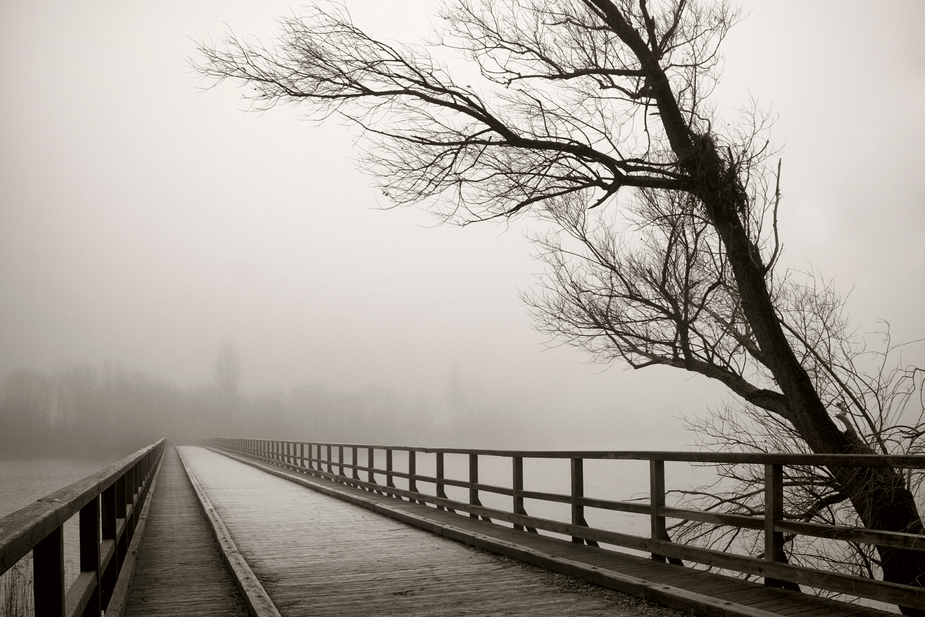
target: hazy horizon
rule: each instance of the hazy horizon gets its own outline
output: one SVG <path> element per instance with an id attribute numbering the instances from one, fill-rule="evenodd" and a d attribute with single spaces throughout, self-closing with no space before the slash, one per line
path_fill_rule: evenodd
<path id="1" fill-rule="evenodd" d="M 490 407 L 535 419 L 538 444 L 561 434 L 564 448 L 585 437 L 598 448 L 633 440 L 646 443 L 683 442 L 676 416 L 701 414 L 725 398 L 723 387 L 668 368 L 633 371 L 590 364 L 582 351 L 554 345 L 534 329 L 519 293 L 530 289 L 543 269 L 524 234 L 538 225 L 528 217 L 511 223 L 448 227 L 420 209 L 381 210 L 388 204 L 355 165 L 354 133 L 332 122 L 320 128 L 299 120 L 299 110 L 285 105 L 264 114 L 248 113 L 240 92 L 227 83 L 209 90 L 188 65 L 199 41 L 219 40 L 229 31 L 270 40 L 277 16 L 298 10 L 283 2 L 168 2 L 139 6 L 93 1 L 80 3 L 12 1 L 0 5 L 0 73 L 6 86 L 0 100 L 0 289 L 0 377 L 23 367 L 50 373 L 73 365 L 117 363 L 189 388 L 212 382 L 216 353 L 223 340 L 233 340 L 241 356 L 241 386 L 248 393 L 316 384 L 337 392 L 387 387 L 411 399 L 446 405 L 454 383 Z M 778 119 L 772 133 L 783 160 L 781 222 L 785 267 L 818 271 L 845 296 L 859 334 L 874 332 L 879 318 L 890 322 L 896 342 L 925 338 L 921 306 L 925 303 L 925 176 L 920 171 L 925 133 L 925 46 L 917 30 L 925 20 L 925 5 L 915 3 L 752 3 L 725 44 L 724 76 L 713 100 L 730 122 L 752 96 Z M 356 22 L 387 38 L 420 43 L 432 18 L 412 2 L 347 1 Z M 920 345 L 907 348 L 904 359 L 923 363 Z"/>

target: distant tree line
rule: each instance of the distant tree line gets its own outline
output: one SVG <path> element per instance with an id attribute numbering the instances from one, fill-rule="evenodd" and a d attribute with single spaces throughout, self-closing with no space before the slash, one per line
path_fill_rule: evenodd
<path id="1" fill-rule="evenodd" d="M 108 454 L 126 454 L 165 436 L 173 443 L 188 443 L 210 436 L 243 436 L 263 438 L 405 445 L 492 445 L 489 435 L 511 434 L 519 416 L 515 410 L 503 410 L 459 394 L 458 384 L 447 401 L 410 397 L 389 388 L 372 387 L 350 392 L 336 391 L 317 384 L 288 390 L 269 388 L 247 395 L 216 376 L 216 382 L 184 388 L 165 380 L 118 364 L 98 366 L 83 365 L 52 372 L 22 369 L 0 376 L 0 458 L 9 457 Z"/>

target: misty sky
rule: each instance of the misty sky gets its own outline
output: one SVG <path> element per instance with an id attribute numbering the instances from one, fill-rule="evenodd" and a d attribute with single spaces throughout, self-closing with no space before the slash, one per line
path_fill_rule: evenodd
<path id="1" fill-rule="evenodd" d="M 298 109 L 284 106 L 263 114 L 248 113 L 240 92 L 228 83 L 208 91 L 187 65 L 199 41 L 220 40 L 228 29 L 269 40 L 276 17 L 300 6 L 281 2 L 149 2 L 4 0 L 0 10 L 0 374 L 23 367 L 49 371 L 76 363 L 118 362 L 187 385 L 209 382 L 221 340 L 233 339 L 241 353 L 243 385 L 249 390 L 314 384 L 351 391 L 373 385 L 439 401 L 454 370 L 472 392 L 496 404 L 534 410 L 549 418 L 614 419 L 655 435 L 681 412 L 697 413 L 720 400 L 722 389 L 670 371 L 631 372 L 587 364 L 578 350 L 545 347 L 518 295 L 542 269 L 522 234 L 532 223 L 440 228 L 429 214 L 413 209 L 380 211 L 387 204 L 353 162 L 353 133 L 335 123 L 319 128 L 298 119 Z M 781 230 L 786 247 L 783 264 L 834 277 L 861 332 L 874 330 L 877 318 L 888 319 L 898 340 L 925 337 L 925 156 L 925 37 L 925 2 L 752 2 L 725 44 L 725 76 L 713 99 L 727 121 L 753 96 L 779 117 L 773 133 L 783 159 Z M 356 21 L 380 37 L 416 41 L 425 36 L 431 19 L 423 1 L 346 1 Z M 626 432 L 614 436 L 614 446 L 625 445 Z"/>

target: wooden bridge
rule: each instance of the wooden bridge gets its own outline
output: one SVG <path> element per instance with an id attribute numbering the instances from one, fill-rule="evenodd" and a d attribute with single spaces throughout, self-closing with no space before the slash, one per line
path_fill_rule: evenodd
<path id="1" fill-rule="evenodd" d="M 799 534 L 925 551 L 925 536 L 810 524 L 783 519 L 781 470 L 784 465 L 843 465 L 925 469 L 925 457 L 835 456 L 641 452 L 522 452 L 368 446 L 253 440 L 214 439 L 202 447 L 169 447 L 162 441 L 0 520 L 0 574 L 32 555 L 34 615 L 219 615 L 618 615 L 638 615 L 641 607 L 613 590 L 691 614 L 765 617 L 780 615 L 885 616 L 897 605 L 925 609 L 925 596 L 920 589 L 783 564 L 783 534 Z M 665 506 L 665 461 L 720 462 L 765 465 L 766 514 L 762 516 L 734 516 Z M 665 519 L 697 520 L 764 532 L 766 559 L 670 543 Z M 634 460 L 648 462 L 649 500 L 645 503 L 585 496 L 585 465 L 615 465 Z M 524 484 L 524 461 L 553 460 L 568 466 L 568 493 Z M 649 518 L 648 537 L 588 524 L 607 511 L 640 514 Z M 79 572 L 69 573 L 63 540 L 66 521 L 79 519 Z M 885 610 L 793 591 L 798 585 L 833 592 L 841 599 L 869 598 Z M 530 516 L 524 504 L 561 504 L 568 517 Z M 678 562 L 711 566 L 712 571 L 680 566 Z M 446 461 L 466 461 L 462 474 Z M 639 556 L 612 549 L 618 547 L 643 553 Z M 498 469 L 510 470 L 506 479 L 498 479 Z"/>

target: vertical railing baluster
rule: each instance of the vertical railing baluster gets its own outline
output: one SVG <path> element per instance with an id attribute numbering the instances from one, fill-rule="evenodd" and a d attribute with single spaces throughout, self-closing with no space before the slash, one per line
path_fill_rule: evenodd
<path id="1" fill-rule="evenodd" d="M 388 487 L 392 488 L 396 488 L 393 479 L 393 450 L 390 448 L 386 448 L 386 483 Z M 392 494 L 393 498 L 397 495 Z"/>
<path id="2" fill-rule="evenodd" d="M 435 492 L 437 497 L 446 498 L 444 491 L 444 476 L 445 472 L 444 465 L 444 452 L 435 452 L 436 464 L 436 475 Z M 442 506 L 438 505 L 437 510 L 447 510 Z"/>
<path id="3" fill-rule="evenodd" d="M 116 505 L 116 488 L 114 483 L 103 491 L 101 497 L 101 535 L 103 540 L 115 541 L 117 528 Z M 118 571 L 121 565 L 118 550 L 114 550 L 110 561 L 102 573 L 101 594 L 102 610 L 106 609 L 116 582 Z"/>
<path id="4" fill-rule="evenodd" d="M 473 506 L 481 506 L 477 485 L 479 481 L 479 476 L 478 455 L 475 453 L 469 453 L 469 504 Z M 469 516 L 476 519 L 480 516 L 470 512 Z"/>
<path id="5" fill-rule="evenodd" d="M 659 514 L 659 509 L 665 507 L 665 477 L 663 460 L 650 460 L 650 530 L 652 540 L 668 540 L 665 517 Z M 654 560 L 664 562 L 666 558 L 652 549 L 650 557 Z"/>
<path id="6" fill-rule="evenodd" d="M 571 517 L 573 526 L 587 526 L 584 516 L 584 507 L 581 501 L 584 495 L 583 491 L 584 487 L 583 458 L 572 458 L 571 459 L 571 489 L 570 493 L 571 501 Z M 572 538 L 572 543 L 583 544 L 585 540 L 583 538 L 573 535 Z"/>
<path id="7" fill-rule="evenodd" d="M 306 468 L 305 461 L 305 444 L 300 442 L 299 447 L 299 467 Z"/>
<path id="8" fill-rule="evenodd" d="M 409 491 L 416 494 L 418 491 L 416 481 L 416 451 L 412 450 L 408 450 L 408 475 Z M 413 498 L 409 501 L 419 501 Z"/>
<path id="9" fill-rule="evenodd" d="M 127 506 L 131 504 L 131 514 L 128 516 L 128 506 L 127 510 L 126 530 L 127 536 L 126 543 L 130 544 L 133 538 L 138 515 L 138 511 L 136 499 L 137 489 L 136 483 L 137 471 L 135 464 L 126 471 L 126 494 Z"/>
<path id="10" fill-rule="evenodd" d="M 100 541 L 100 497 L 97 496 L 81 509 L 79 515 L 79 536 L 80 568 L 81 572 L 93 572 L 95 579 L 95 587 L 89 600 L 83 612 L 84 617 L 98 617 L 102 609 L 101 602 Z"/>
<path id="11" fill-rule="evenodd" d="M 784 562 L 783 533 L 775 530 L 775 523 L 783 518 L 783 473 L 781 464 L 765 464 L 765 509 L 764 520 L 765 552 L 764 556 L 765 560 L 777 562 Z M 785 586 L 784 582 L 770 577 L 765 577 L 764 582 L 766 586 L 781 587 Z"/>
<path id="12" fill-rule="evenodd" d="M 526 515 L 523 498 L 521 494 L 523 490 L 523 458 L 519 456 L 512 456 L 512 483 L 513 513 L 518 514 Z M 525 526 L 518 524 L 514 524 L 513 529 L 523 531 Z"/>
<path id="13" fill-rule="evenodd" d="M 64 616 L 65 612 L 64 548 L 62 527 L 57 527 L 34 547 L 32 552 L 33 560 L 33 583 L 34 613 L 36 617 Z"/>
<path id="14" fill-rule="evenodd" d="M 120 566 L 124 562 L 127 550 L 125 518 L 126 516 L 125 477 L 123 473 L 115 482 L 115 496 L 116 518 L 123 520 L 123 528 L 122 533 L 118 538 L 116 550 L 118 554 L 118 559 Z"/>
<path id="15" fill-rule="evenodd" d="M 369 447 L 367 453 L 367 464 L 368 482 L 375 485 L 374 468 L 374 462 L 375 458 L 374 453 L 374 448 Z"/>
<path id="16" fill-rule="evenodd" d="M 352 461 L 351 459 L 352 467 L 352 472 L 351 477 L 356 480 L 360 480 L 358 473 L 358 448 L 355 446 L 351 448 L 351 453 Z"/>

